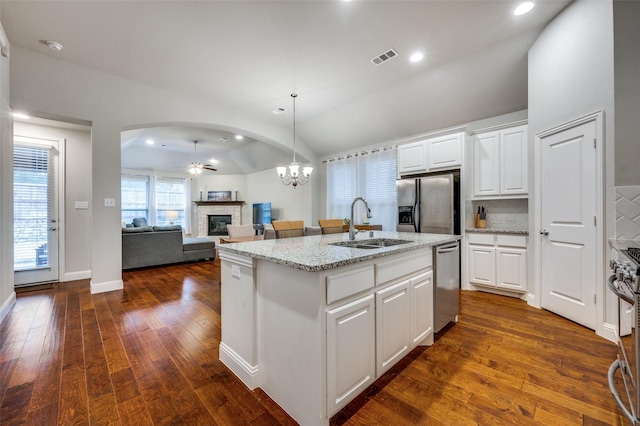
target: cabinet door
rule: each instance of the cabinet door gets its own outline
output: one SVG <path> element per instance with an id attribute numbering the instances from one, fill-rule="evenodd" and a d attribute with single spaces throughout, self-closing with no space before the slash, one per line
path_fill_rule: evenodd
<path id="1" fill-rule="evenodd" d="M 514 128 L 501 131 L 500 140 L 500 191 L 502 195 L 523 194 L 528 194 L 528 183 L 527 144 L 527 126 L 519 126 Z"/>
<path id="2" fill-rule="evenodd" d="M 475 283 L 496 286 L 495 250 L 494 246 L 469 245 L 469 257 L 468 261 L 469 273 L 469 281 Z"/>
<path id="3" fill-rule="evenodd" d="M 411 331 L 410 314 L 411 310 L 410 295 L 410 281 L 406 280 L 376 292 L 376 373 L 378 378 L 386 371 L 409 352 L 411 341 Z"/>
<path id="4" fill-rule="evenodd" d="M 497 131 L 477 135 L 475 140 L 473 157 L 474 159 L 474 196 L 494 196 L 500 193 L 499 147 L 500 133 Z"/>
<path id="5" fill-rule="evenodd" d="M 462 148 L 463 134 L 459 133 L 430 139 L 427 142 L 427 163 L 429 170 L 436 169 L 443 169 L 460 166 L 462 162 Z"/>
<path id="6" fill-rule="evenodd" d="M 433 271 L 422 274 L 410 279 L 412 294 L 412 340 L 413 346 L 417 346 L 422 341 L 433 332 L 433 324 L 434 320 L 433 311 L 433 296 L 434 292 L 433 285 Z"/>
<path id="7" fill-rule="evenodd" d="M 331 310 L 327 312 L 327 411 L 329 417 L 336 412 L 357 395 L 366 389 L 375 379 L 375 313 L 374 298 L 372 294 L 355 301 Z"/>
<path id="8" fill-rule="evenodd" d="M 501 248 L 499 246 L 496 250 L 496 269 L 497 287 L 511 290 L 522 291 L 526 291 L 526 262 L 526 249 L 510 248 Z"/>
<path id="9" fill-rule="evenodd" d="M 426 141 L 421 141 L 402 145 L 399 145 L 397 151 L 397 160 L 398 174 L 402 175 L 419 173 L 427 171 L 426 152 Z"/>

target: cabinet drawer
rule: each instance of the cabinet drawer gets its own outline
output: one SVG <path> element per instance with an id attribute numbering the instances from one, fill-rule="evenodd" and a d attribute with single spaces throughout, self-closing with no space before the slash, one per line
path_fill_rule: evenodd
<path id="1" fill-rule="evenodd" d="M 527 237 L 522 235 L 497 235 L 497 245 L 500 246 L 516 247 L 523 248 L 527 248 Z"/>
<path id="2" fill-rule="evenodd" d="M 327 294 L 327 304 L 331 304 L 335 301 L 342 299 L 368 289 L 373 288 L 375 279 L 374 272 L 374 264 L 362 267 L 327 276 L 326 278 Z"/>
<path id="3" fill-rule="evenodd" d="M 427 268 L 432 266 L 432 252 L 431 248 L 426 250 L 420 250 L 416 252 L 407 252 L 413 254 L 391 261 L 383 261 L 377 263 L 376 285 L 383 284 L 406 275 L 411 274 L 421 269 Z"/>
<path id="4" fill-rule="evenodd" d="M 476 233 L 467 234 L 469 244 L 492 245 L 494 245 L 494 234 Z"/>

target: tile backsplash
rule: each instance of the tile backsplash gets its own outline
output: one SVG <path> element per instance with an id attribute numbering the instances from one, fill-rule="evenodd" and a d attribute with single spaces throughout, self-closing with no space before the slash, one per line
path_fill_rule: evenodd
<path id="1" fill-rule="evenodd" d="M 528 230 L 528 199 L 497 199 L 495 200 L 476 200 L 472 201 L 472 211 L 477 213 L 479 206 L 483 206 L 487 212 L 487 228 L 515 229 L 520 230 Z"/>
<path id="2" fill-rule="evenodd" d="M 620 186 L 615 188 L 616 220 L 616 238 L 619 239 L 640 241 L 640 186 Z"/>

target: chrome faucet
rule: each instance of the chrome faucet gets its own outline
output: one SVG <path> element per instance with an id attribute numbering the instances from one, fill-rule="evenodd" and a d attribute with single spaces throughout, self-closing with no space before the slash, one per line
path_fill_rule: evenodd
<path id="1" fill-rule="evenodd" d="M 365 199 L 361 197 L 358 197 L 353 200 L 351 207 L 351 213 L 349 229 L 349 240 L 355 240 L 355 236 L 356 232 L 354 225 L 354 207 L 357 201 L 360 200 L 364 203 L 367 210 L 367 218 L 371 218 L 372 216 L 371 211 Z"/>

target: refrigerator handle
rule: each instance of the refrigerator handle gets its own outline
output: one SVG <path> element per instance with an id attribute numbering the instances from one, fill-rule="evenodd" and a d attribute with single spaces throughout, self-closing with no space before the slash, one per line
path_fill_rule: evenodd
<path id="1" fill-rule="evenodd" d="M 421 229 L 421 206 L 420 201 L 421 187 L 421 183 L 420 179 L 416 179 L 414 187 L 415 188 L 414 199 L 413 219 L 415 233 L 419 233 Z"/>

